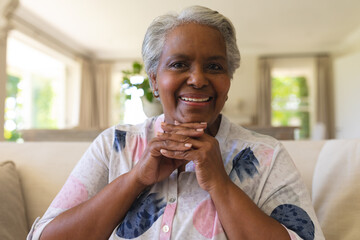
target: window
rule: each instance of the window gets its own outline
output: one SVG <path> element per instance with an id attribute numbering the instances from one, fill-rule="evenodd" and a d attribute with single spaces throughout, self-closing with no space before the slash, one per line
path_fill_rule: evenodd
<path id="1" fill-rule="evenodd" d="M 38 42 L 18 32 L 14 31 L 8 36 L 7 47 L 7 79 L 5 107 L 5 123 L 4 128 L 5 139 L 14 141 L 21 138 L 19 131 L 23 129 L 61 129 L 76 126 L 78 119 L 78 114 L 80 90 L 80 78 L 76 75 L 79 71 L 79 67 L 76 62 L 50 49 Z"/>
<path id="2" fill-rule="evenodd" d="M 295 132 L 295 139 L 308 139 L 311 135 L 311 126 L 313 125 L 314 91 L 314 69 L 313 67 L 314 61 L 310 59 L 298 60 L 292 59 L 288 60 L 276 60 L 271 71 L 271 126 L 292 126 L 299 127 L 298 131 Z"/>
<path id="3" fill-rule="evenodd" d="M 123 80 L 123 75 L 122 71 L 132 69 L 132 62 L 118 62 L 114 67 L 114 71 L 112 79 L 113 90 L 112 95 L 114 96 L 112 102 L 112 124 L 122 123 L 125 124 L 135 124 L 143 122 L 147 118 L 144 112 L 141 98 L 144 94 L 144 91 L 135 88 L 125 89 L 131 95 L 131 99 L 126 99 L 125 95 L 122 88 Z M 132 80 L 137 82 L 137 79 Z"/>

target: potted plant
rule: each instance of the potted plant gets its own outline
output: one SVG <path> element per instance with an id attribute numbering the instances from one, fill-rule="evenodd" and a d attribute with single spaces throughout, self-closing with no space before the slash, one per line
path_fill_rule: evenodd
<path id="1" fill-rule="evenodd" d="M 153 96 L 152 90 L 150 86 L 150 81 L 143 69 L 143 64 L 136 61 L 132 65 L 132 69 L 123 71 L 122 92 L 124 93 L 127 100 L 130 100 L 132 95 L 130 91 L 125 91 L 128 89 L 134 88 L 143 90 L 143 95 L 141 98 L 144 112 L 147 117 L 158 115 L 162 113 L 162 107 L 160 101 Z"/>

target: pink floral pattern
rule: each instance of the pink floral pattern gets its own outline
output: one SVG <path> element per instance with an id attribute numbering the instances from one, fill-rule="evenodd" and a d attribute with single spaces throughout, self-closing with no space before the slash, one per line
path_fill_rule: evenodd
<path id="1" fill-rule="evenodd" d="M 215 207 L 211 199 L 208 199 L 199 204 L 194 213 L 193 220 L 193 222 L 194 226 L 200 234 L 209 239 L 213 238 L 216 235 L 224 231 L 218 218 L 218 216 Z"/>
<path id="2" fill-rule="evenodd" d="M 84 185 L 80 180 L 75 177 L 70 175 L 64 186 L 53 201 L 51 205 L 51 207 L 63 209 L 68 209 L 73 207 L 87 200 L 88 198 L 88 193 L 85 186 Z"/>
<path id="3" fill-rule="evenodd" d="M 133 152 L 133 160 L 135 163 L 138 162 L 142 155 L 147 145 L 147 142 L 145 138 L 138 137 L 134 140 L 137 142 L 133 145 L 135 146 Z"/>
<path id="4" fill-rule="evenodd" d="M 266 166 L 270 166 L 271 164 L 274 152 L 275 151 L 271 148 L 265 147 L 260 147 L 259 149 L 255 150 L 255 153 L 254 153 L 257 158 L 258 159 L 262 159 L 262 160 L 261 164 Z"/>

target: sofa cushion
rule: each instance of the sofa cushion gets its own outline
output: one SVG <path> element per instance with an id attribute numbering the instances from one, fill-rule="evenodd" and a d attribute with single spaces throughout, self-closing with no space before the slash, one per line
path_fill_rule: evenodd
<path id="1" fill-rule="evenodd" d="M 296 166 L 300 172 L 303 179 L 308 189 L 310 194 L 312 190 L 313 174 L 317 159 L 322 148 L 326 141 L 312 141 L 302 140 L 300 141 L 282 141 L 282 142 L 286 149 L 289 153 L 293 160 Z"/>
<path id="2" fill-rule="evenodd" d="M 21 186 L 19 177 L 14 163 L 10 161 L 0 163 L 0 239 L 5 240 L 21 239 L 25 239 L 28 231 L 27 227 L 28 225 L 26 218 L 25 207 Z"/>
<path id="3" fill-rule="evenodd" d="M 313 199 L 314 207 L 325 236 L 327 240 L 348 240 L 359 239 L 360 233 L 360 152 L 360 140 L 332 140 L 327 141 L 320 153 L 314 173 L 313 182 Z"/>

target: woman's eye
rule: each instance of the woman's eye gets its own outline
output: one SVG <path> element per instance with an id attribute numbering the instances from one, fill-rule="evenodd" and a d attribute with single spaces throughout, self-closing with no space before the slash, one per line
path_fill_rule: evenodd
<path id="1" fill-rule="evenodd" d="M 223 69 L 221 65 L 217 64 L 209 64 L 208 67 L 211 71 L 212 70 L 218 71 Z"/>
<path id="2" fill-rule="evenodd" d="M 181 62 L 174 62 L 176 63 L 172 63 L 170 66 L 173 68 L 178 69 L 185 68 L 186 66 L 186 64 Z"/>

